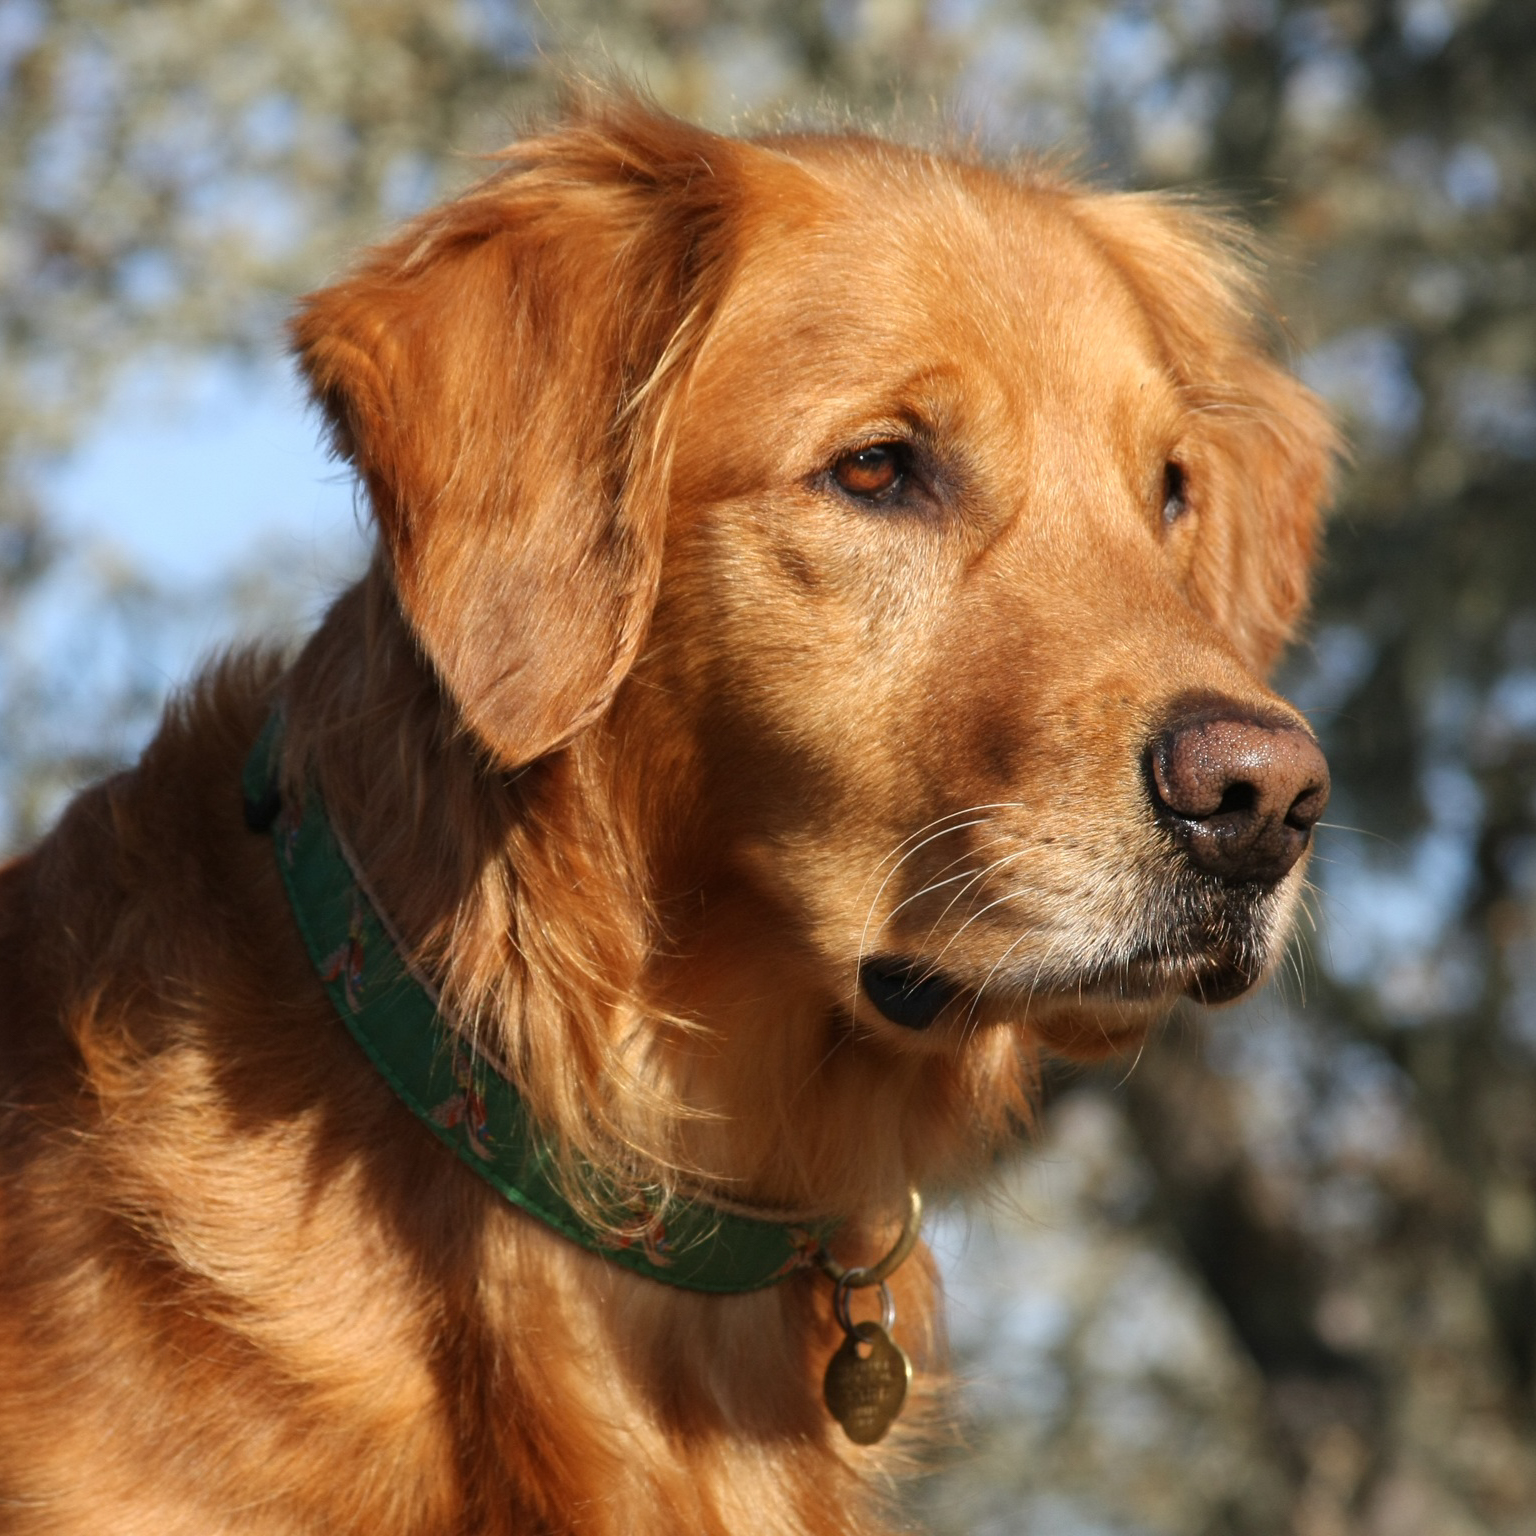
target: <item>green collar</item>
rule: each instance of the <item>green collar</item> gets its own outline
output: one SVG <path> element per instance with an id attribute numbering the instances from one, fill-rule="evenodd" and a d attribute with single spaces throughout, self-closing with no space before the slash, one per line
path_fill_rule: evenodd
<path id="1" fill-rule="evenodd" d="M 763 1288 L 812 1263 L 837 1222 L 790 1224 L 749 1217 L 698 1201 L 613 1201 L 616 1218 L 606 1230 L 590 1226 L 562 1194 L 553 1176 L 551 1155 L 512 1082 L 442 1017 L 436 999 L 402 957 L 312 788 L 299 806 L 282 806 L 276 782 L 282 742 L 282 718 L 272 715 L 245 764 L 243 779 L 247 823 L 256 831 L 270 831 L 292 909 L 313 964 L 346 1028 L 402 1101 L 439 1141 L 508 1200 L 576 1243 L 644 1276 L 686 1289 L 735 1294 Z"/>

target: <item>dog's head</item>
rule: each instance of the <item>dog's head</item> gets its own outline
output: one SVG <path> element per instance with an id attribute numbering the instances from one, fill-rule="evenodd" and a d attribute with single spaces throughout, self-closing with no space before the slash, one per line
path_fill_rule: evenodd
<path id="1" fill-rule="evenodd" d="M 1174 200 L 1088 192 L 1047 174 L 1009 173 L 853 136 L 729 141 L 611 101 L 511 150 L 505 169 L 309 301 L 294 331 L 305 368 L 371 495 L 406 618 L 466 727 L 502 766 L 517 767 L 595 737 L 649 829 L 648 874 L 675 953 L 699 956 L 710 935 L 771 955 L 787 980 L 898 1050 L 952 1050 L 982 1023 L 1026 1021 L 1038 1037 L 1084 1052 L 1126 1039 L 1182 993 L 1217 1002 L 1247 989 L 1273 964 L 1297 901 L 1307 841 L 1328 793 L 1326 768 L 1305 722 L 1261 681 L 1301 609 L 1335 439 L 1315 399 L 1264 355 L 1248 268 L 1224 222 Z"/>

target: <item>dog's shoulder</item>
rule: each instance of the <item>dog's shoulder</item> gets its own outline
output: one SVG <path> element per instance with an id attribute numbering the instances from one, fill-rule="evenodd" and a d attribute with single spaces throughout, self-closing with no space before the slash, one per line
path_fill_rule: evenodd
<path id="1" fill-rule="evenodd" d="M 0 868 L 0 995 L 6 998 L 3 1033 L 7 1039 L 44 1028 L 50 1013 L 55 1023 L 79 1007 L 109 1005 L 162 970 L 170 986 L 199 969 L 198 951 L 217 939 L 219 928 L 248 916 L 250 891 L 264 852 L 255 840 L 242 835 L 241 766 L 269 708 L 278 668 L 273 659 L 255 653 L 225 657 L 171 703 L 138 763 L 78 794 L 37 848 Z"/>
<path id="2" fill-rule="evenodd" d="M 346 1461 L 389 1493 L 376 1464 L 425 1461 L 417 1480 L 398 1474 L 428 1505 L 446 1495 L 430 1376 L 417 1343 L 422 1327 L 411 1278 L 430 1242 L 412 1229 L 380 1252 L 379 1228 L 396 1218 L 391 1191 L 443 1178 L 430 1138 L 392 1135 L 398 1112 L 383 1080 L 359 1070 L 353 1044 L 337 1026 L 282 893 L 272 835 L 247 825 L 241 771 L 272 705 L 280 670 L 265 657 L 237 655 L 214 666 L 170 707 L 138 764 L 77 797 L 38 848 L 0 869 L 0 1473 L 0 1506 L 15 1487 L 43 1489 L 52 1529 L 225 1528 L 228 1509 L 263 1475 L 263 1454 L 288 1459 L 287 1497 L 304 1505 L 253 1529 L 333 1529 L 327 1509 L 360 1493 L 322 1478 L 328 1463 L 314 1457 L 310 1482 L 297 1475 L 318 1403 L 341 1395 L 384 1449 L 351 1448 Z M 87 1479 L 76 1476 L 85 1447 L 111 1443 L 119 1451 Z M 317 1320 L 309 1331 L 287 1327 L 294 1315 Z"/>

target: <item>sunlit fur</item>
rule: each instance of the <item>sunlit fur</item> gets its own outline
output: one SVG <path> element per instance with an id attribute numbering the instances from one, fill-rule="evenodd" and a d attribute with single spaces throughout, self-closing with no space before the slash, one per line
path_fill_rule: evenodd
<path id="1" fill-rule="evenodd" d="M 242 826 L 240 764 L 274 703 L 287 711 L 287 791 L 315 781 L 416 959 L 440 980 L 455 1018 L 506 1065 L 558 1147 L 578 1199 L 583 1167 L 756 1207 L 846 1216 L 845 1256 L 875 1252 L 913 1181 L 933 1191 L 972 1179 L 1027 1116 L 1040 1045 L 1091 1055 L 1132 1042 L 1213 964 L 1257 981 L 1279 954 L 1303 872 L 1269 892 L 1224 893 L 1187 870 L 1154 821 L 1141 768 L 1146 741 L 1174 700 L 1200 690 L 1294 720 L 1260 681 L 1300 609 L 1333 439 L 1313 399 L 1262 354 L 1249 267 L 1224 223 L 1178 201 L 1094 193 L 1042 172 L 1002 171 L 852 135 L 725 141 L 611 96 L 581 102 L 463 199 L 425 216 L 301 308 L 294 343 L 340 449 L 358 469 L 380 529 L 379 555 L 290 666 L 256 656 L 223 662 L 174 705 L 139 766 L 83 795 L 37 852 L 0 870 L 0 1531 L 22 1533 L 874 1532 L 889 1479 L 941 1430 L 942 1324 L 926 1255 L 897 1272 L 897 1336 L 919 1364 L 913 1402 L 882 1446 L 851 1447 L 819 1404 L 819 1376 L 838 1339 L 826 1280 L 810 1272 L 746 1298 L 694 1296 L 618 1271 L 510 1209 L 414 1124 L 340 1028 L 300 946 L 266 840 Z M 861 958 L 903 954 L 954 979 L 957 998 L 925 1032 L 899 1029 L 859 995 Z M 902 437 L 921 445 L 922 491 L 878 508 L 840 491 L 828 468 L 865 444 Z M 1165 518 L 1166 464 L 1177 458 L 1187 493 Z"/>

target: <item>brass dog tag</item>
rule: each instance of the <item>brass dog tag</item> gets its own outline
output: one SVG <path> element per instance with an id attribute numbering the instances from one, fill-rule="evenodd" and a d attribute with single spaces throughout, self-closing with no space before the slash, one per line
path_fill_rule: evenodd
<path id="1" fill-rule="evenodd" d="M 829 1362 L 824 1381 L 824 1399 L 828 1409 L 854 1443 L 868 1446 L 882 1439 L 902 1408 L 911 1376 L 911 1362 L 877 1322 L 869 1321 L 857 1323 Z"/>

